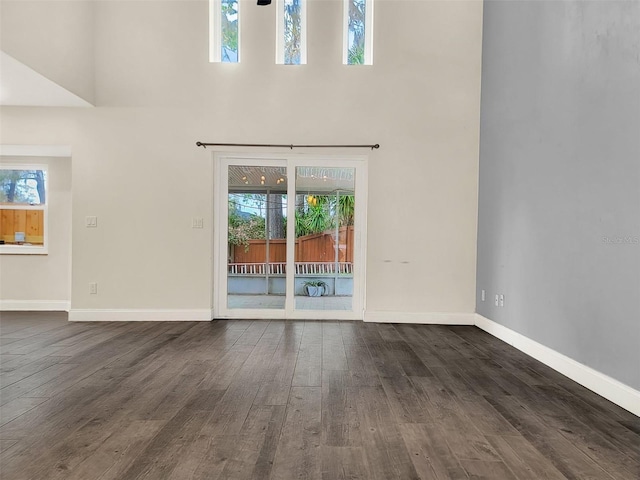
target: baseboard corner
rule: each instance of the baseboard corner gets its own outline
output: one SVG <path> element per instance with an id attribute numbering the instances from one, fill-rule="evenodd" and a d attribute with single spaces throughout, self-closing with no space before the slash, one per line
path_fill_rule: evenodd
<path id="1" fill-rule="evenodd" d="M 625 384 L 603 373 L 585 365 L 496 322 L 476 313 L 475 318 L 475 325 L 481 329 L 564 375 L 576 382 L 637 416 L 640 416 L 640 392 Z"/>

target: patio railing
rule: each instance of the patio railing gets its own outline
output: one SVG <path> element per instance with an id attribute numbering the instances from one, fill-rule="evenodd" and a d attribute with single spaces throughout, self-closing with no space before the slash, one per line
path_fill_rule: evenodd
<path id="1" fill-rule="evenodd" d="M 316 275 L 333 275 L 338 274 L 349 275 L 353 274 L 353 262 L 295 262 L 295 275 L 303 276 Z M 286 275 L 286 262 L 275 262 L 270 264 L 260 263 L 232 263 L 228 264 L 228 273 L 231 275 L 242 275 L 263 276 L 268 275 L 273 276 Z"/>
<path id="2" fill-rule="evenodd" d="M 295 262 L 295 275 L 335 275 L 336 273 L 341 274 L 353 274 L 353 262 Z"/>

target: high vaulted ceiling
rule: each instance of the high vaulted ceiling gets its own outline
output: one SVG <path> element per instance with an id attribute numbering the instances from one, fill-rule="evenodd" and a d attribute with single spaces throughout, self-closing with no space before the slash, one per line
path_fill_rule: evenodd
<path id="1" fill-rule="evenodd" d="M 45 106 L 68 107 L 89 107 L 93 105 L 78 96 L 70 92 L 4 52 L 0 52 L 0 105 L 7 106 Z"/>

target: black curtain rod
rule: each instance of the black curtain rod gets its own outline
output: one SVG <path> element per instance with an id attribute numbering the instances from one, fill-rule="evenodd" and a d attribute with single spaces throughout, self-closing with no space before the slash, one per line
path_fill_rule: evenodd
<path id="1" fill-rule="evenodd" d="M 380 144 L 360 145 L 305 145 L 283 144 L 259 144 L 237 143 L 210 143 L 196 142 L 196 146 L 205 148 L 209 146 L 253 147 L 278 148 L 291 148 L 289 149 L 298 148 L 363 148 L 380 149 Z"/>

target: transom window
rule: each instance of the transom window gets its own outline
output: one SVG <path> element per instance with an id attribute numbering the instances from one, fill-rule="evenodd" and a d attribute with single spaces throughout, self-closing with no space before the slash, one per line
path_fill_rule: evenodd
<path id="1" fill-rule="evenodd" d="M 46 253 L 47 203 L 47 167 L 42 165 L 0 165 L 0 253 Z"/>
<path id="2" fill-rule="evenodd" d="M 344 0 L 344 16 L 345 20 L 344 27 L 343 63 L 350 65 L 373 65 L 373 0 Z"/>
<path id="3" fill-rule="evenodd" d="M 234 63 L 238 63 L 240 59 L 239 10 L 239 4 L 238 0 L 209 0 L 210 38 L 210 62 Z"/>
<path id="4" fill-rule="evenodd" d="M 276 47 L 276 63 L 290 65 L 307 64 L 306 39 L 306 0 L 277 0 L 276 5 L 277 10 Z"/>
<path id="5" fill-rule="evenodd" d="M 307 0 L 276 0 L 276 64 L 301 65 L 307 63 Z M 347 65 L 373 65 L 373 20 L 374 0 L 343 0 L 344 10 L 343 45 L 343 63 Z M 210 62 L 219 63 L 240 63 L 240 0 L 209 0 L 209 27 Z"/>

